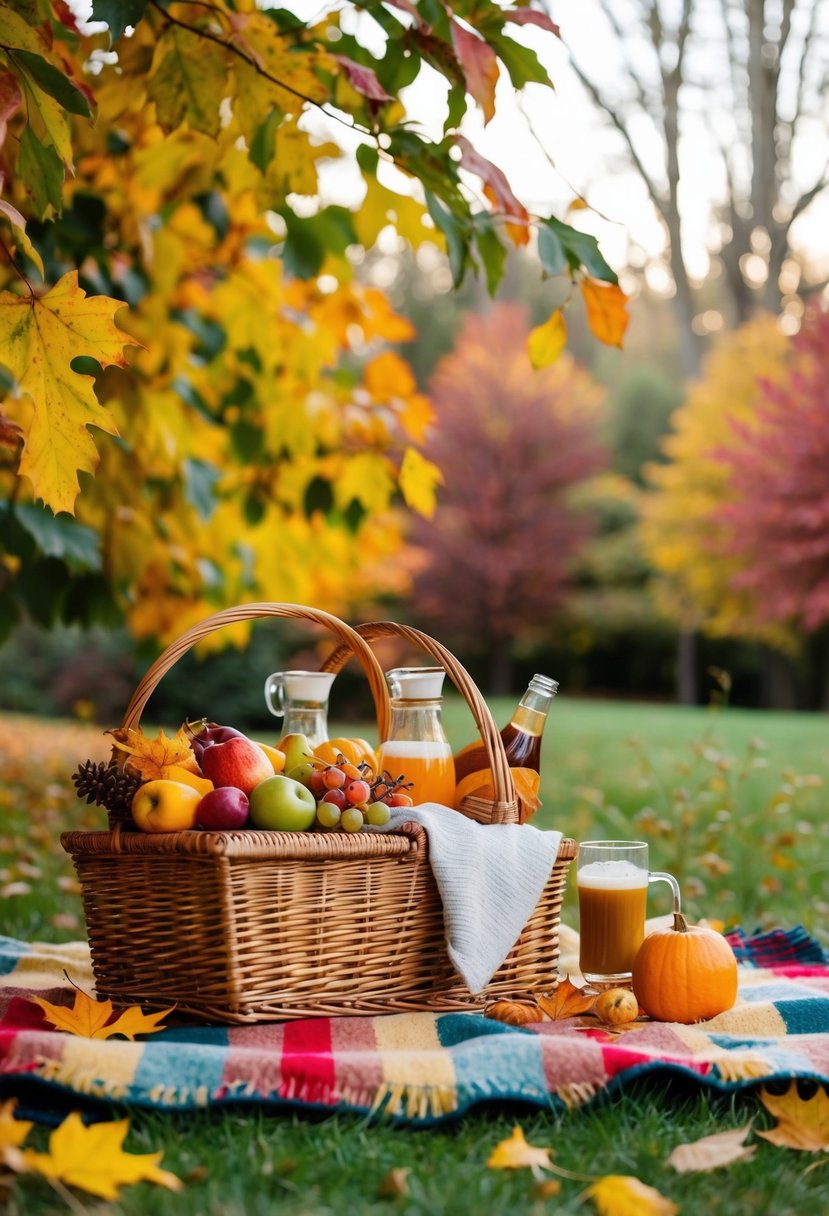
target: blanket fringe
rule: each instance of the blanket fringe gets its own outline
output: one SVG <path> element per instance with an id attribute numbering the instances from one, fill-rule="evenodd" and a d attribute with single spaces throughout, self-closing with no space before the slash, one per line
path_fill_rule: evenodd
<path id="1" fill-rule="evenodd" d="M 588 1102 L 596 1096 L 600 1088 L 597 1084 L 590 1082 L 574 1082 L 558 1087 L 555 1092 L 567 1108 L 571 1110 Z"/>
<path id="2" fill-rule="evenodd" d="M 454 1086 L 430 1085 L 384 1082 L 376 1088 L 369 1112 L 392 1116 L 403 1115 L 411 1119 L 437 1118 L 454 1112 L 457 1108 L 457 1092 Z"/>

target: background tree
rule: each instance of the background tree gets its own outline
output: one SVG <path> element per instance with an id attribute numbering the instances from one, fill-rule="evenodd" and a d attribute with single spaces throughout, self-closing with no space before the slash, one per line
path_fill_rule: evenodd
<path id="1" fill-rule="evenodd" d="M 419 551 L 422 568 L 415 576 L 413 610 L 449 640 L 462 641 L 466 652 L 488 658 L 492 691 L 509 689 L 510 663 L 517 642 L 549 635 L 568 586 L 569 565 L 588 536 L 587 521 L 569 506 L 569 490 L 600 467 L 605 458 L 596 437 L 603 391 L 566 354 L 544 372 L 534 372 L 527 351 L 528 321 L 519 306 L 498 305 L 487 315 L 468 315 L 454 351 L 440 362 L 430 385 L 438 422 L 426 445 L 427 456 L 443 469 L 445 480 L 433 520 L 413 520 L 410 538 Z"/>
<path id="2" fill-rule="evenodd" d="M 813 310 L 792 342 L 796 357 L 781 380 L 759 384 L 760 400 L 749 427 L 733 420 L 734 441 L 717 453 L 718 464 L 730 487 L 730 497 L 712 512 L 713 536 L 725 560 L 732 562 L 728 585 L 746 606 L 741 623 L 742 633 L 786 629 L 798 636 L 825 633 L 829 620 L 829 390 L 829 312 Z M 823 664 L 823 707 L 829 709 L 829 652 L 824 635 L 820 647 Z"/>
<path id="3" fill-rule="evenodd" d="M 4 550 L 0 579 L 0 625 L 6 633 L 23 612 L 45 621 L 125 618 L 134 636 L 166 639 L 215 606 L 258 597 L 308 600 L 337 610 L 372 590 L 400 540 L 394 502 L 429 513 L 438 474 L 418 452 L 431 412 L 402 360 L 383 347 L 412 336 L 381 292 L 358 281 L 353 264 L 390 224 L 415 247 L 428 238 L 446 250 L 455 282 L 477 267 L 495 291 L 508 247 L 527 244 L 532 226 L 545 229 L 545 266 L 607 302 L 619 331 L 624 299 L 594 239 L 553 218 L 529 214 L 497 166 L 478 154 L 458 128 L 470 101 L 491 118 L 497 81 L 550 83 L 535 54 L 509 35 L 529 23 L 553 38 L 558 30 L 540 9 L 467 0 L 450 5 L 332 4 L 310 25 L 285 9 L 221 0 L 215 3 L 95 0 L 93 14 L 109 28 L 83 26 L 65 4 L 12 0 L 0 7 L 0 235 L 6 255 L 0 299 L 0 436 Z M 407 112 L 399 94 L 422 73 L 437 73 L 447 95 L 444 133 L 431 140 Z M 332 203 L 324 175 L 339 160 L 356 186 L 350 207 Z"/>

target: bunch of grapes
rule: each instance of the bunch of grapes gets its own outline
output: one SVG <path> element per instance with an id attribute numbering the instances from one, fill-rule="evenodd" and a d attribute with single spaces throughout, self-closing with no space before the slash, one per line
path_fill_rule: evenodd
<path id="1" fill-rule="evenodd" d="M 375 778 L 369 765 L 365 762 L 355 765 L 340 755 L 336 764 L 315 768 L 309 776 L 308 785 L 317 801 L 317 826 L 329 830 L 339 827 L 349 833 L 358 832 L 365 824 L 380 827 L 389 822 L 392 806 L 413 806 L 413 799 L 404 791 L 408 788 L 404 775 L 394 778 L 387 772 Z"/>

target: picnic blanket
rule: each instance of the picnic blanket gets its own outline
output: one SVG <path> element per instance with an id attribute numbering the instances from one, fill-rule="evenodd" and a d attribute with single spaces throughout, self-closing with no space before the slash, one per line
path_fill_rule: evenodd
<path id="1" fill-rule="evenodd" d="M 582 1016 L 515 1029 L 477 1014 L 407 1013 L 376 1017 L 326 1018 L 236 1027 L 179 1024 L 139 1040 L 84 1038 L 51 1029 L 33 995 L 71 1006 L 77 993 L 65 976 L 91 994 L 93 983 L 87 944 L 50 945 L 0 938 L 0 1099 L 15 1095 L 27 1116 L 49 1121 L 79 1106 L 94 1110 L 101 1105 L 186 1110 L 229 1103 L 359 1112 L 381 1111 L 392 1119 L 420 1125 L 451 1118 L 482 1102 L 519 1100 L 546 1107 L 587 1103 L 627 1084 L 635 1076 L 659 1070 L 723 1091 L 774 1079 L 809 1078 L 829 1084 L 829 959 L 818 943 L 800 928 L 748 935 L 738 930 L 728 935 L 739 961 L 739 995 L 735 1008 L 703 1024 L 688 1026 L 642 1021 L 617 1034 Z M 562 956 L 566 965 L 577 945 L 577 936 L 562 924 Z"/>

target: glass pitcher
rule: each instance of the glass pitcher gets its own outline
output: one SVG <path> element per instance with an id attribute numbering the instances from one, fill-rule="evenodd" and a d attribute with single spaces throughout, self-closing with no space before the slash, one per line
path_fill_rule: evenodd
<path id="1" fill-rule="evenodd" d="M 327 721 L 328 699 L 335 674 L 327 672 L 303 671 L 287 671 L 270 674 L 265 683 L 265 698 L 269 711 L 277 717 L 283 717 L 282 734 L 300 733 L 305 735 L 313 747 L 329 738 Z"/>
<path id="2" fill-rule="evenodd" d="M 454 799 L 455 779 L 451 748 L 441 722 L 442 690 L 445 672 L 441 667 L 429 668 L 396 668 L 385 674 L 391 697 L 391 720 L 388 738 L 379 746 L 378 765 L 381 771 L 387 770 L 393 779 L 403 774 L 412 787 L 407 789 L 415 804 L 435 802 L 451 807 Z"/>

